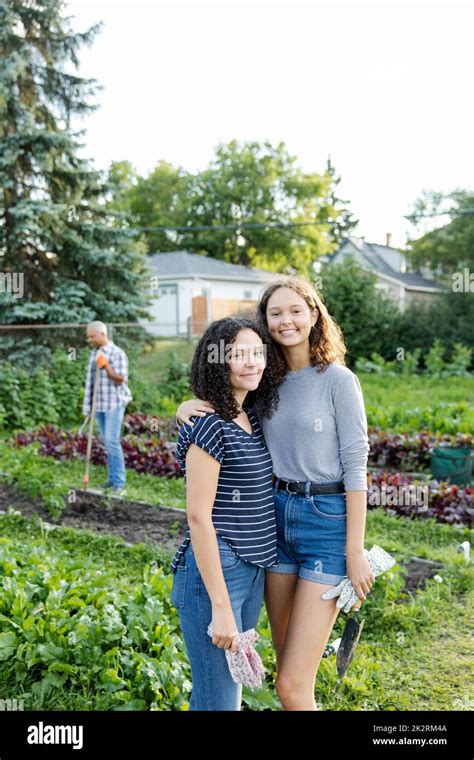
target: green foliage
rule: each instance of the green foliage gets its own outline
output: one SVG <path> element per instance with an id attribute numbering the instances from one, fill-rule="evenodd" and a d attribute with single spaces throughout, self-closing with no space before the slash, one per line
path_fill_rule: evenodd
<path id="1" fill-rule="evenodd" d="M 11 484 L 15 484 L 17 490 L 35 500 L 40 500 L 53 517 L 58 518 L 65 506 L 65 496 L 70 485 L 64 483 L 63 478 L 66 473 L 64 467 L 60 471 L 57 460 L 48 467 L 44 458 L 38 455 L 39 444 L 35 443 L 27 447 L 16 448 L 0 442 L 0 468 L 6 481 Z"/>
<path id="2" fill-rule="evenodd" d="M 401 356 L 399 360 L 387 360 L 376 352 L 372 352 L 369 360 L 362 358 L 357 359 L 355 363 L 355 371 L 363 373 L 376 373 L 385 377 L 390 376 L 403 375 L 408 378 L 417 373 L 436 379 L 455 376 L 465 377 L 474 380 L 473 374 L 468 371 L 471 361 L 472 350 L 460 343 L 454 344 L 450 360 L 445 359 L 446 352 L 440 340 L 436 338 L 424 358 L 425 371 L 421 368 L 421 349 L 417 348 L 413 351 L 408 351 Z"/>
<path id="3" fill-rule="evenodd" d="M 0 541 L 0 679 L 6 689 L 24 700 L 26 709 L 55 710 L 187 710 L 191 688 L 190 671 L 177 613 L 170 600 L 172 578 L 166 571 L 170 557 L 149 545 L 124 546 L 123 541 L 58 527 L 51 530 L 40 521 L 34 523 L 16 515 L 0 515 L 2 537 Z M 321 662 L 316 683 L 316 698 L 323 710 L 366 710 L 454 709 L 453 701 L 462 694 L 468 700 L 467 674 L 470 666 L 463 654 L 468 648 L 472 610 L 472 569 L 456 551 L 458 543 L 468 538 L 468 533 L 430 521 L 412 522 L 391 517 L 380 509 L 368 512 L 366 547 L 378 542 L 398 560 L 394 569 L 378 578 L 360 613 L 367 620 L 353 661 L 343 681 L 337 676 L 334 656 Z M 281 710 L 274 688 L 276 665 L 268 618 L 263 608 L 257 628 L 261 638 L 255 643 L 267 673 L 264 687 L 260 691 L 243 690 L 243 710 Z M 425 588 L 408 594 L 403 584 L 407 573 L 401 562 L 414 556 L 440 561 L 442 582 L 428 580 Z M 342 633 L 346 616 L 340 613 L 329 640 L 333 641 Z"/>
<path id="4" fill-rule="evenodd" d="M 211 234 L 205 230 L 199 232 L 146 230 L 143 235 L 149 251 L 189 250 L 234 263 L 264 268 L 274 271 L 286 271 L 293 268 L 302 273 L 309 273 L 313 259 L 333 250 L 356 223 L 336 193 L 339 179 L 329 159 L 324 174 L 305 173 L 295 165 L 296 158 L 290 155 L 282 142 L 276 146 L 266 143 L 233 141 L 216 146 L 214 158 L 209 167 L 194 175 L 163 161 L 146 177 L 139 177 L 127 162 L 112 164 L 108 175 L 115 189 L 110 202 L 112 208 L 120 212 L 132 227 L 205 225 L 214 227 Z M 276 227 L 244 228 L 239 231 L 218 228 L 227 225 L 276 223 L 281 224 L 304 222 L 310 219 L 321 224 L 290 229 Z"/>
<path id="5" fill-rule="evenodd" d="M 396 367 L 396 360 L 389 361 L 385 360 L 381 355 L 376 352 L 372 352 L 370 356 L 370 360 L 364 359 L 357 359 L 355 363 L 355 372 L 360 373 L 373 373 L 385 376 L 394 376 L 397 374 Z"/>
<path id="6" fill-rule="evenodd" d="M 445 369 L 444 353 L 444 349 L 439 339 L 436 338 L 427 355 L 425 360 L 427 373 L 434 377 L 442 377 Z"/>
<path id="7" fill-rule="evenodd" d="M 408 378 L 412 376 L 416 372 L 418 367 L 421 354 L 421 348 L 417 348 L 412 351 L 406 351 L 404 354 L 404 359 L 399 364 L 401 370 L 401 374 Z"/>
<path id="8" fill-rule="evenodd" d="M 400 324 L 397 336 L 397 343 L 393 343 L 391 350 L 385 357 L 390 358 L 395 354 L 396 346 L 401 346 L 406 351 L 420 348 L 424 356 L 427 352 L 437 337 L 452 360 L 456 350 L 455 345 L 474 346 L 474 298 L 472 292 L 455 292 L 449 289 L 427 304 L 410 303 L 400 318 Z M 472 354 L 468 368 L 474 369 Z"/>
<path id="9" fill-rule="evenodd" d="M 7 362 L 0 363 L 0 403 L 4 410 L 0 417 L 0 421 L 6 429 L 20 430 L 45 423 L 60 424 L 66 427 L 77 425 L 82 419 L 81 409 L 88 351 L 81 351 L 75 361 L 69 360 L 67 352 L 59 350 L 53 353 L 53 360 L 47 367 L 41 366 L 29 371 L 21 366 L 17 366 Z"/>
<path id="10" fill-rule="evenodd" d="M 449 222 L 416 238 L 409 240 L 407 254 L 413 265 L 419 267 L 424 265 L 429 267 L 450 284 L 452 273 L 467 268 L 472 272 L 474 268 L 474 217 L 472 210 L 474 203 L 474 195 L 472 191 L 458 190 L 445 195 L 441 193 L 424 191 L 421 197 L 415 202 L 413 212 L 406 217 L 417 227 L 419 223 L 418 215 L 436 214 L 446 210 Z"/>
<path id="11" fill-rule="evenodd" d="M 368 424 L 388 432 L 403 433 L 426 431 L 455 434 L 458 432 L 469 433 L 474 430 L 474 376 L 451 377 L 448 384 L 445 380 L 426 376 L 425 373 L 407 376 L 399 375 L 384 375 L 382 383 L 378 374 L 357 372 L 362 387 L 367 414 Z"/>
<path id="12" fill-rule="evenodd" d="M 45 531 L 42 525 L 35 528 L 21 517 L 3 517 L 2 525 L 13 529 L 13 533 L 23 533 L 23 541 L 19 542 L 12 537 L 0 539 L 0 564 L 2 579 L 2 592 L 0 602 L 0 661 L 2 665 L 2 682 L 14 680 L 18 692 L 38 709 L 62 700 L 67 691 L 83 702 L 83 709 L 108 710 L 185 709 L 190 688 L 189 667 L 184 655 L 176 611 L 170 602 L 171 577 L 164 572 L 162 563 L 169 558 L 157 556 L 142 566 L 142 577 L 134 584 L 111 563 L 109 550 L 119 543 L 111 540 L 102 541 L 102 549 L 109 560 L 101 563 L 77 532 L 70 531 L 77 539 L 81 550 L 71 553 L 54 540 L 54 531 Z M 90 543 L 98 541 L 90 535 Z"/>
<path id="13" fill-rule="evenodd" d="M 47 423 L 56 424 L 66 428 L 77 427 L 82 423 L 82 403 L 88 354 L 87 348 L 78 351 L 74 360 L 69 358 L 70 354 L 63 350 L 55 350 L 47 366 L 40 365 L 33 368 L 14 365 L 9 362 L 0 362 L 0 429 L 21 430 Z M 134 360 L 133 353 L 129 358 L 129 384 L 135 399 L 127 406 L 127 411 L 141 411 L 153 414 L 174 417 L 177 406 L 189 391 L 188 379 L 189 367 L 174 351 L 169 356 L 159 387 L 142 377 L 139 366 Z"/>
<path id="14" fill-rule="evenodd" d="M 133 242 L 129 233 L 113 220 L 104 203 L 108 190 L 105 178 L 78 155 L 80 144 L 69 127 L 71 116 L 95 109 L 88 101 L 98 89 L 94 80 L 82 79 L 68 70 L 71 65 L 78 67 L 78 51 L 83 44 L 91 45 L 100 28 L 100 23 L 79 34 L 73 33 L 60 0 L 43 0 L 37 5 L 9 2 L 0 4 L 0 45 L 2 52 L 0 75 L 0 196 L 2 269 L 5 274 L 22 276 L 21 292 L 5 287 L 0 294 L 0 319 L 5 324 L 28 323 L 87 322 L 97 317 L 105 321 L 135 321 L 146 314 L 146 298 L 142 285 L 145 268 L 143 247 Z M 36 345 L 43 343 L 44 334 L 39 334 Z"/>
<path id="15" fill-rule="evenodd" d="M 472 349 L 459 342 L 454 343 L 454 344 L 449 365 L 449 375 L 454 376 L 469 377 L 470 375 L 468 369 L 471 365 Z"/>
<path id="16" fill-rule="evenodd" d="M 348 348 L 347 361 L 349 366 L 353 366 L 357 358 L 366 357 L 376 353 L 388 358 L 394 347 L 401 344 L 395 342 L 399 327 L 400 314 L 397 306 L 378 291 L 375 287 L 376 277 L 372 274 L 364 271 L 352 261 L 348 260 L 340 264 L 325 267 L 317 281 L 321 284 L 321 292 L 328 310 L 341 328 Z"/>
<path id="17" fill-rule="evenodd" d="M 444 403 L 430 404 L 426 402 L 424 406 L 415 406 L 405 400 L 396 403 L 394 399 L 390 404 L 380 406 L 366 401 L 366 408 L 368 424 L 386 431 L 397 432 L 405 432 L 430 431 L 436 433 L 471 433 L 474 428 L 474 410 L 472 402 Z"/>
<path id="18" fill-rule="evenodd" d="M 181 359 L 176 352 L 172 352 L 165 371 L 164 380 L 165 387 L 167 388 L 169 395 L 176 399 L 180 398 L 189 391 L 189 373 L 190 369 L 188 363 Z"/>
<path id="19" fill-rule="evenodd" d="M 130 369 L 130 383 L 134 396 L 134 400 L 129 409 L 151 414 L 174 417 L 178 406 L 185 397 L 189 397 L 189 363 L 183 360 L 176 351 L 172 350 L 166 353 L 165 363 L 160 368 L 159 377 L 154 377 L 149 371 L 143 376 L 140 360 Z"/>
<path id="20" fill-rule="evenodd" d="M 329 311 L 342 329 L 348 349 L 347 362 L 352 368 L 357 360 L 366 359 L 374 363 L 373 354 L 377 354 L 389 362 L 395 360 L 400 349 L 404 351 L 406 363 L 403 370 L 407 373 L 417 364 L 414 354 L 418 352 L 425 358 L 433 344 L 442 346 L 459 373 L 474 368 L 473 356 L 467 347 L 474 345 L 474 299 L 471 292 L 454 292 L 449 288 L 428 303 L 411 302 L 403 312 L 391 301 L 375 288 L 375 275 L 364 271 L 349 259 L 340 264 L 325 267 L 316 280 Z M 432 354 L 433 363 L 440 350 L 436 349 Z"/>

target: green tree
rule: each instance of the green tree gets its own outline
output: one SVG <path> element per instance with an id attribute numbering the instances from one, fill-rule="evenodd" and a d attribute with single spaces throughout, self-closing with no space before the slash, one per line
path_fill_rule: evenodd
<path id="1" fill-rule="evenodd" d="M 104 176 L 77 155 L 80 144 L 76 138 L 84 132 L 71 131 L 71 116 L 85 114 L 95 108 L 88 100 L 100 89 L 94 80 L 81 78 L 67 72 L 68 66 L 78 67 L 78 50 L 83 45 L 91 45 L 100 28 L 99 24 L 80 34 L 72 33 L 69 19 L 62 17 L 62 0 L 3 0 L 0 5 L 0 45 L 2 52 L 0 67 L 0 261 L 3 274 L 19 273 L 24 278 L 21 297 L 7 288 L 0 292 L 0 320 L 5 323 L 26 322 L 48 323 L 86 321 L 96 317 L 106 321 L 133 321 L 146 314 L 146 299 L 141 286 L 145 254 L 131 238 L 129 231 L 110 214 L 105 203 L 108 190 Z"/>
<path id="2" fill-rule="evenodd" d="M 193 176 L 182 169 L 173 167 L 170 163 L 162 160 L 145 179 L 139 176 L 129 162 L 113 162 L 109 169 L 108 180 L 112 189 L 109 205 L 109 209 L 115 212 L 133 228 L 143 228 L 143 234 L 136 237 L 144 244 L 148 252 L 170 251 L 180 249 L 180 234 L 169 230 L 153 229 L 158 226 L 181 226 L 187 223 L 190 191 Z"/>
<path id="3" fill-rule="evenodd" d="M 436 338 L 440 340 L 450 356 L 453 351 L 456 343 L 461 343 L 467 346 L 474 346 L 474 300 L 472 292 L 454 292 L 448 289 L 432 302 L 427 304 L 409 304 L 400 319 L 400 345 L 409 350 L 420 347 L 424 356 Z M 471 359 L 470 367 L 474 369 L 474 360 Z"/>
<path id="4" fill-rule="evenodd" d="M 397 347 L 401 345 L 399 335 L 401 315 L 397 305 L 382 294 L 375 287 L 376 276 L 371 273 L 364 271 L 350 259 L 342 263 L 324 267 L 316 283 L 320 288 L 326 306 L 342 330 L 348 350 L 346 360 L 349 366 L 353 367 L 357 358 L 369 358 L 374 351 L 387 359 L 395 359 Z"/>
<path id="5" fill-rule="evenodd" d="M 125 214 L 131 225 L 143 228 L 149 252 L 185 249 L 233 263 L 265 268 L 275 271 L 296 271 L 307 274 L 311 272 L 311 264 L 319 256 L 333 251 L 357 223 L 337 196 L 336 189 L 339 180 L 329 159 L 325 174 L 305 173 L 296 166 L 296 158 L 289 154 L 283 142 L 275 147 L 269 143 L 232 141 L 217 146 L 214 158 L 209 167 L 193 176 L 162 161 L 148 177 L 123 183 L 119 194 L 117 210 Z M 212 230 L 164 232 L 147 229 L 155 225 L 212 227 Z M 287 228 L 288 223 L 312 222 L 316 224 Z M 254 224 L 268 225 L 277 224 L 281 227 L 245 227 Z M 220 225 L 237 229 L 219 229 Z M 111 171 L 117 173 L 117 167 L 112 166 Z"/>
<path id="6" fill-rule="evenodd" d="M 424 192 L 420 198 L 415 201 L 413 210 L 406 218 L 417 228 L 426 223 L 422 217 L 435 218 L 441 212 L 446 211 L 449 221 L 443 225 L 424 233 L 419 237 L 408 240 L 407 256 L 414 267 L 428 266 L 436 273 L 442 281 L 450 282 L 452 273 L 467 268 L 474 272 L 474 193 L 462 190 L 458 190 L 446 195 L 438 192 Z"/>

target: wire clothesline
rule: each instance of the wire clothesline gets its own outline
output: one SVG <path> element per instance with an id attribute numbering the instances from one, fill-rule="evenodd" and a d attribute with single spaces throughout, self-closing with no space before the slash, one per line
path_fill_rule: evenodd
<path id="1" fill-rule="evenodd" d="M 169 231 L 184 232 L 216 231 L 233 230 L 239 232 L 245 229 L 289 229 L 308 226 L 330 226 L 337 222 L 330 217 L 326 220 L 314 220 L 299 222 L 240 222 L 232 224 L 216 225 L 160 225 L 146 226 L 133 224 L 129 231 L 135 232 Z M 432 218 L 447 215 L 453 216 L 474 215 L 474 208 L 470 209 L 451 209 L 447 211 L 424 214 L 407 214 L 405 218 L 415 219 Z M 116 213 L 110 215 L 129 221 L 128 217 L 124 212 Z"/>

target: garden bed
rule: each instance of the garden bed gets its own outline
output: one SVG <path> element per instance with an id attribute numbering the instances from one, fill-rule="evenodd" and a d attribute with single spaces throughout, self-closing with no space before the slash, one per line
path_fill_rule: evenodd
<path id="1" fill-rule="evenodd" d="M 186 532 L 186 513 L 182 510 L 169 507 L 158 507 L 135 501 L 131 501 L 114 497 L 106 497 L 97 493 L 76 491 L 76 503 L 67 505 L 58 519 L 52 518 L 50 513 L 39 501 L 18 493 L 11 485 L 0 483 L 0 510 L 6 512 L 11 507 L 27 517 L 37 515 L 47 523 L 88 530 L 103 534 L 120 537 L 130 544 L 146 542 L 159 545 L 163 549 L 170 552 L 179 545 Z"/>
<path id="2" fill-rule="evenodd" d="M 76 491 L 76 504 L 69 504 L 62 513 L 59 519 L 54 520 L 40 502 L 18 493 L 11 485 L 0 484 L 0 510 L 5 512 L 11 507 L 27 517 L 39 516 L 45 523 L 93 531 L 103 535 L 121 537 L 129 545 L 140 543 L 149 543 L 158 545 L 161 549 L 171 552 L 181 543 L 186 531 L 186 513 L 182 510 L 170 507 L 158 507 L 117 497 L 107 497 L 97 492 Z M 400 563 L 406 570 L 404 590 L 414 592 L 425 587 L 427 580 L 441 571 L 442 564 L 413 557 Z"/>

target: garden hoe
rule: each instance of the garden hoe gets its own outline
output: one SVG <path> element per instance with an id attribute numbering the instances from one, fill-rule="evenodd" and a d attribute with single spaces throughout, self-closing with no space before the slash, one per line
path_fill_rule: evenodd
<path id="1" fill-rule="evenodd" d="M 98 365 L 96 365 L 96 369 L 93 390 L 88 436 L 86 458 L 85 473 L 83 477 L 84 487 L 84 491 L 88 492 L 89 478 L 89 472 L 94 423 L 97 400 L 97 396 L 99 381 L 99 375 L 100 369 Z"/>

